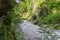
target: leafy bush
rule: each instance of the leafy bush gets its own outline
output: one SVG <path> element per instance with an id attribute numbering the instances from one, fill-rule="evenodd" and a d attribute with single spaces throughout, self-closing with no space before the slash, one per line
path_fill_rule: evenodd
<path id="1" fill-rule="evenodd" d="M 23 40 L 22 33 L 21 30 L 20 31 L 19 33 L 15 33 L 16 27 L 19 27 L 17 26 L 19 23 L 20 22 L 20 10 L 19 10 L 20 9 L 19 4 L 17 4 L 15 0 L 2 0 L 0 4 L 1 5 L 0 7 L 2 8 L 0 8 L 0 14 L 1 16 L 0 17 L 1 19 L 0 19 L 1 22 L 3 22 L 1 23 L 1 27 L 0 27 L 0 40 Z M 19 39 L 17 35 L 20 33 L 21 36 L 19 36 L 20 38 Z M 1 18 L 2 16 L 3 18 Z M 4 17 L 3 16 L 4 16 Z M 2 20 L 2 21 L 1 20 Z M 20 28 L 21 29 L 21 28 Z"/>
<path id="2" fill-rule="evenodd" d="M 50 24 L 55 24 L 60 23 L 59 19 L 60 21 L 60 13 L 58 14 L 59 13 L 51 15 L 50 15 L 46 18 L 45 19 L 46 22 Z"/>

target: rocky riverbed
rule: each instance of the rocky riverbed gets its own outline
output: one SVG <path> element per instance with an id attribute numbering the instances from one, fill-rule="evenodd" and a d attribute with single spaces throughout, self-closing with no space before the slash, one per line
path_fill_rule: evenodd
<path id="1" fill-rule="evenodd" d="M 41 38 L 42 36 L 41 32 L 40 34 L 38 28 L 40 27 L 36 25 L 35 25 L 32 23 L 26 20 L 23 20 L 22 24 L 19 26 L 21 27 L 23 32 L 24 32 L 24 36 L 25 40 L 39 40 L 37 39 L 41 40 L 45 40 L 42 38 Z M 56 35 L 60 36 L 60 30 L 55 30 L 53 31 Z M 50 38 L 50 35 L 48 40 L 54 40 L 55 36 L 53 39 L 51 38 Z M 60 38 L 59 38 L 55 40 L 60 40 Z M 40 37 L 41 39 L 39 39 Z M 47 35 L 48 35 L 48 34 L 47 33 Z"/>

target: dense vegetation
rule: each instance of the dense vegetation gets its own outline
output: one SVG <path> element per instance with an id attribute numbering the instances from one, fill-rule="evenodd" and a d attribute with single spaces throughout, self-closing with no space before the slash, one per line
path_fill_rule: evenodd
<path id="1" fill-rule="evenodd" d="M 38 24 L 39 26 L 43 25 L 46 25 L 51 28 L 56 29 L 60 29 L 60 24 L 59 26 L 60 22 L 60 1 L 58 0 L 20 0 L 19 4 L 18 2 L 17 4 L 15 0 L 0 0 L 0 40 L 24 40 L 22 37 L 22 35 L 23 37 L 22 32 L 18 33 L 15 33 L 15 29 L 20 21 L 20 20 L 25 19 L 31 21 L 35 24 Z M 20 39 L 16 36 L 18 36 L 19 33 L 21 36 L 21 38 Z M 42 27 L 43 27 L 44 26 L 42 26 Z"/>
<path id="2" fill-rule="evenodd" d="M 55 29 L 59 29 L 60 27 L 59 23 L 60 25 L 60 20 L 59 22 L 60 18 L 60 11 L 59 13 L 60 9 L 60 1 L 58 0 L 36 0 L 30 1 L 32 0 L 28 1 L 30 0 L 24 0 L 26 1 L 21 4 L 24 5 L 23 9 L 22 18 L 25 19 L 33 21 L 34 24 L 43 25 L 48 25 L 50 27 L 54 28 Z M 50 25 L 51 25 L 52 26 L 50 26 Z"/>
<path id="3" fill-rule="evenodd" d="M 19 3 L 16 3 L 16 1 L 15 0 L 0 0 L 0 23 L 1 25 L 0 25 L 0 40 L 21 40 L 21 39 L 23 40 L 23 38 L 22 38 L 22 34 L 21 34 L 22 32 L 20 31 L 19 33 L 18 32 L 14 32 L 17 31 L 15 30 L 18 27 L 18 23 L 20 22 L 20 12 L 19 12 Z M 21 37 L 19 36 L 20 38 L 18 38 L 18 34 L 20 33 L 21 34 Z M 21 29 L 20 30 L 21 30 Z"/>

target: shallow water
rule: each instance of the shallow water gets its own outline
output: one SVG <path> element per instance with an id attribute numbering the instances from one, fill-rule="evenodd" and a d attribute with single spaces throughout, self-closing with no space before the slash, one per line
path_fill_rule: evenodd
<path id="1" fill-rule="evenodd" d="M 40 33 L 39 34 L 39 29 L 38 31 L 39 26 L 35 25 L 32 23 L 26 20 L 23 20 L 22 24 L 19 26 L 21 27 L 23 32 L 24 32 L 24 36 L 25 40 L 38 40 L 35 38 L 39 38 L 43 35 Z M 60 30 L 55 30 L 54 33 L 60 36 Z M 60 40 L 59 38 L 58 40 Z M 42 38 L 42 40 L 43 40 L 43 39 Z"/>
<path id="2" fill-rule="evenodd" d="M 38 30 L 38 26 L 37 25 L 33 25 L 32 23 L 25 20 L 24 20 L 22 24 L 21 23 L 21 27 L 23 30 L 25 39 L 28 40 L 38 40 L 36 39 L 35 38 L 40 36 Z"/>

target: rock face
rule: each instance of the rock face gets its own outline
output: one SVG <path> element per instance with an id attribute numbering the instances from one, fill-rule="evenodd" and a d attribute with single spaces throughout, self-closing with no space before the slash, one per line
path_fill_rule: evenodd
<path id="1" fill-rule="evenodd" d="M 39 39 L 40 40 L 39 38 L 42 37 L 42 34 L 41 33 L 40 34 L 38 29 L 39 27 L 37 25 L 35 25 L 28 21 L 24 20 L 20 26 L 21 26 L 22 30 L 24 32 L 24 38 L 25 38 L 25 40 L 38 40 Z M 58 35 L 60 35 L 59 33 L 60 33 L 60 31 L 54 31 L 54 33 L 58 34 Z M 41 40 L 45 40 L 43 38 L 41 38 Z M 50 36 L 51 39 L 48 40 L 51 40 L 51 39 L 53 40 Z M 59 38 L 58 40 L 60 40 Z M 48 34 L 47 34 L 48 35 Z M 49 37 L 49 36 L 48 36 Z M 38 39 L 37 39 L 38 38 Z"/>

